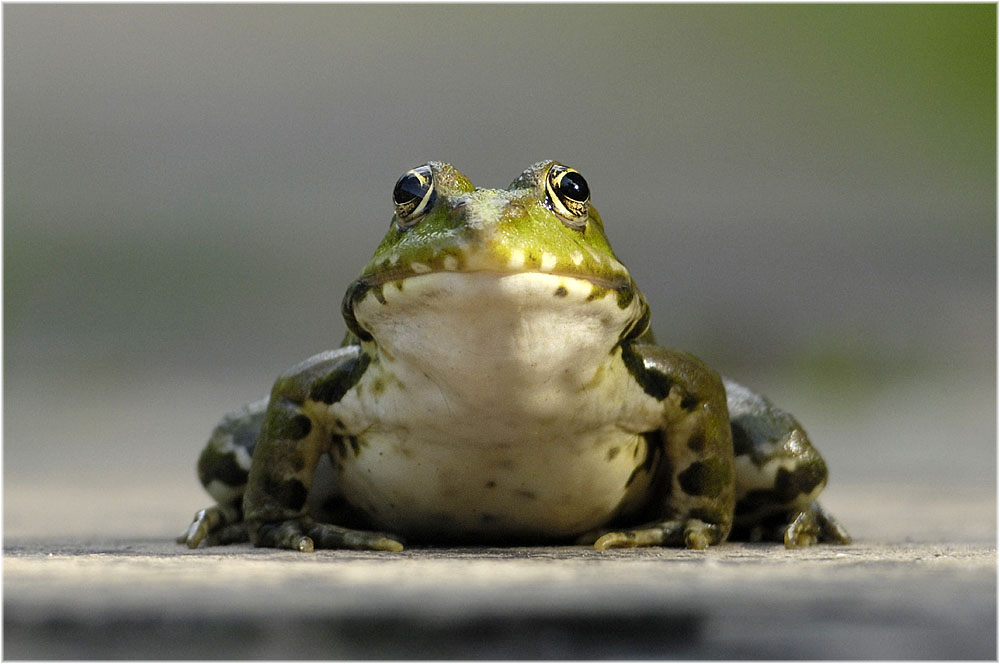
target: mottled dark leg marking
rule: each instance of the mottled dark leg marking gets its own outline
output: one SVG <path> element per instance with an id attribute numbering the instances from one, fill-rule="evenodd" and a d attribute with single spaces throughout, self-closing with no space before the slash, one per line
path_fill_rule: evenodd
<path id="1" fill-rule="evenodd" d="M 308 497 L 308 491 L 304 483 L 297 479 L 278 480 L 271 477 L 265 477 L 263 481 L 264 485 L 263 490 L 279 504 L 285 508 L 297 512 L 302 510 Z"/>
<path id="2" fill-rule="evenodd" d="M 784 541 L 788 547 L 806 546 L 820 541 L 847 543 L 851 539 L 844 529 L 814 501 L 826 483 L 828 473 L 826 464 L 810 442 L 803 428 L 792 416 L 741 385 L 727 379 L 726 384 L 736 460 L 736 486 L 737 498 L 733 537 L 739 539 Z"/>
<path id="3" fill-rule="evenodd" d="M 796 467 L 793 471 L 789 471 L 784 468 L 779 468 L 776 476 L 775 487 L 775 492 L 779 500 L 790 503 L 800 496 L 808 496 L 818 487 L 826 481 L 827 475 L 827 468 L 822 459 L 817 459 Z"/>
<path id="4" fill-rule="evenodd" d="M 308 416 L 302 415 L 295 415 L 291 422 L 291 428 L 288 433 L 288 437 L 297 440 L 303 438 L 309 434 L 312 428 L 312 423 Z"/>
<path id="5" fill-rule="evenodd" d="M 227 414 L 216 427 L 198 460 L 197 469 L 199 480 L 217 502 L 215 506 L 198 511 L 189 527 L 176 541 L 194 548 L 203 542 L 209 545 L 230 541 L 237 541 L 229 531 L 223 534 L 224 530 L 241 523 L 243 518 L 242 503 L 250 465 L 249 461 L 263 422 L 267 403 L 266 399 L 248 405 L 241 409 Z"/>
<path id="6" fill-rule="evenodd" d="M 709 496 L 716 495 L 724 490 L 724 483 L 731 480 L 731 472 L 727 472 L 727 463 L 717 457 L 693 462 L 684 470 L 677 475 L 678 482 L 682 490 L 690 496 Z"/>
<path id="7" fill-rule="evenodd" d="M 344 396 L 360 379 L 371 362 L 371 357 L 364 353 L 360 353 L 349 365 L 340 367 L 338 371 L 332 373 L 327 377 L 317 382 L 310 391 L 309 398 L 314 401 L 329 404 L 338 403 Z"/>
<path id="8" fill-rule="evenodd" d="M 325 404 L 336 403 L 356 384 L 371 361 L 356 345 L 360 335 L 348 334 L 343 348 L 319 354 L 292 368 L 276 381 L 271 396 L 226 416 L 215 430 L 198 463 L 199 477 L 219 504 L 199 511 L 190 527 L 178 540 L 193 548 L 200 543 L 219 544 L 251 538 L 258 545 L 300 548 L 309 537 L 305 532 L 315 533 L 324 544 L 342 542 L 344 546 L 358 546 L 368 541 L 372 548 L 399 547 L 398 543 L 387 544 L 369 535 L 368 540 L 352 531 L 315 524 L 303 530 L 308 519 L 308 496 L 318 457 L 330 447 L 335 438 L 303 409 L 311 397 Z M 267 534 L 281 531 L 294 533 L 279 542 Z M 346 455 L 348 444 L 338 437 Z M 356 454 L 360 447 L 355 440 L 352 448 Z M 337 421 L 336 426 L 342 430 L 344 423 Z"/>
<path id="9" fill-rule="evenodd" d="M 254 457 L 244 502 L 244 507 L 250 538 L 255 545 L 274 546 L 271 536 L 283 530 L 274 528 L 274 524 L 307 516 L 307 501 L 314 471 L 320 455 L 328 449 L 330 437 L 321 430 L 302 409 L 302 402 L 295 399 L 296 394 L 282 395 L 276 389 L 268 409 L 268 413 Z M 298 542 L 291 548 L 302 548 Z M 309 426 L 303 425 L 303 420 L 309 421 Z"/>
<path id="10" fill-rule="evenodd" d="M 621 345 L 621 354 L 622 360 L 631 374 L 647 394 L 658 400 L 662 400 L 666 398 L 673 383 L 667 374 L 654 367 L 647 368 L 642 355 L 638 352 L 636 344 L 627 343 Z"/>
<path id="11" fill-rule="evenodd" d="M 734 450 L 736 456 L 746 455 L 748 456 L 753 455 L 756 451 L 756 447 L 750 433 L 739 418 L 731 420 L 731 426 Z"/>
<path id="12" fill-rule="evenodd" d="M 330 428 L 327 420 L 327 406 L 338 403 L 357 383 L 372 360 L 357 347 L 351 347 L 321 355 L 294 368 L 276 381 L 251 466 L 243 506 L 250 541 L 255 545 L 310 551 L 316 548 L 350 548 L 396 550 L 403 548 L 399 542 L 387 536 L 315 521 L 309 512 L 309 496 L 318 462 L 322 454 L 335 450 L 330 459 L 360 453 L 361 445 L 357 438 L 344 436 Z"/>
<path id="13" fill-rule="evenodd" d="M 701 454 L 705 450 L 706 444 L 704 436 L 704 432 L 696 431 L 689 438 L 687 442 L 688 447 L 692 452 Z"/>
<path id="14" fill-rule="evenodd" d="M 731 433 L 723 386 L 719 377 L 693 356 L 635 342 L 622 343 L 621 357 L 627 368 L 646 394 L 660 402 L 663 408 L 663 423 L 655 438 L 646 437 L 660 453 L 655 462 L 663 467 L 657 482 L 658 494 L 649 510 L 652 520 L 631 530 L 609 532 L 595 541 L 596 548 L 661 545 L 684 545 L 690 548 L 703 548 L 723 541 L 731 528 L 734 505 Z"/>
<path id="15" fill-rule="evenodd" d="M 200 455 L 197 468 L 199 479 L 204 487 L 208 487 L 213 480 L 218 481 L 235 488 L 245 485 L 248 477 L 248 470 L 241 467 L 237 460 L 234 452 L 230 451 L 223 452 L 211 447 L 206 447 Z"/>

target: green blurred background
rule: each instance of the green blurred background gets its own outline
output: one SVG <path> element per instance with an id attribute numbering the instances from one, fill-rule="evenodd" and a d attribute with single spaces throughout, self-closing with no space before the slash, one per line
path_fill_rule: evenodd
<path id="1" fill-rule="evenodd" d="M 876 498 L 909 483 L 937 493 L 996 491 L 996 5 L 305 5 L 4 5 L 4 16 L 4 523 L 8 534 L 115 533 L 172 535 L 206 499 L 194 479 L 193 462 L 220 414 L 262 394 L 285 367 L 339 342 L 341 293 L 370 255 L 391 219 L 391 187 L 400 173 L 431 158 L 451 162 L 480 186 L 505 186 L 533 161 L 553 157 L 584 172 L 615 248 L 647 294 L 660 342 L 697 353 L 720 370 L 770 395 L 801 418 L 831 466 L 830 501 L 864 487 Z M 910 505 L 915 525 L 927 504 Z"/>

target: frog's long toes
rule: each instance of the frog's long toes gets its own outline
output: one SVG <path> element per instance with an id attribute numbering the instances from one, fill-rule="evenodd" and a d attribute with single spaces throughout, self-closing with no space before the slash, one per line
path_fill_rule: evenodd
<path id="1" fill-rule="evenodd" d="M 229 506 L 216 505 L 196 512 L 190 525 L 175 541 L 180 544 L 186 544 L 189 548 L 194 549 L 204 542 L 208 546 L 231 543 L 241 541 L 247 541 L 246 527 L 239 511 Z"/>
<path id="2" fill-rule="evenodd" d="M 381 537 L 374 540 L 372 544 L 373 549 L 382 551 L 397 552 L 402 551 L 404 548 L 403 544 L 396 540 L 385 537 Z"/>
<path id="3" fill-rule="evenodd" d="M 689 549 L 698 550 L 704 550 L 708 548 L 710 544 L 709 538 L 705 532 L 701 530 L 694 531 L 690 531 L 685 534 L 685 547 Z"/>
<path id="4" fill-rule="evenodd" d="M 210 523 L 211 519 L 209 513 L 209 509 L 203 509 L 196 512 L 192 522 L 188 527 L 186 531 L 179 536 L 176 541 L 180 544 L 185 544 L 191 549 L 196 549 L 209 533 L 211 524 Z"/>
<path id="5" fill-rule="evenodd" d="M 382 533 L 349 529 L 329 524 L 313 523 L 309 529 L 309 533 L 317 548 L 334 549 L 373 550 L 397 552 L 403 550 L 403 544 L 394 536 Z"/>
<path id="6" fill-rule="evenodd" d="M 609 532 L 599 538 L 594 544 L 594 549 L 605 550 L 609 548 L 629 548 L 659 546 L 670 542 L 673 534 L 672 521 L 665 524 L 658 524 L 626 531 Z"/>
<path id="7" fill-rule="evenodd" d="M 817 541 L 819 531 L 815 516 L 812 510 L 807 509 L 797 515 L 789 524 L 785 530 L 784 535 L 784 543 L 785 547 L 790 549 L 797 548 L 802 548 L 814 545 Z"/>
<path id="8" fill-rule="evenodd" d="M 817 544 L 818 540 L 815 533 L 807 532 L 793 532 L 790 527 L 786 532 L 784 538 L 784 546 L 789 549 L 804 548 Z"/>
<path id="9" fill-rule="evenodd" d="M 599 537 L 593 544 L 594 550 L 606 550 L 612 548 L 632 548 L 638 546 L 634 532 L 609 532 Z"/>
<path id="10" fill-rule="evenodd" d="M 263 524 L 257 527 L 251 540 L 256 547 L 271 547 L 296 551 L 307 553 L 313 551 L 313 541 L 304 531 L 304 524 L 297 520 L 289 520 L 282 522 Z"/>
<path id="11" fill-rule="evenodd" d="M 797 515 L 789 524 L 784 533 L 784 543 L 786 548 L 804 548 L 822 542 L 838 544 L 849 544 L 851 540 L 850 536 L 835 519 L 818 504 L 814 502 L 806 509 Z"/>
<path id="12" fill-rule="evenodd" d="M 197 524 L 192 524 L 188 531 L 179 538 L 177 539 L 178 543 L 186 544 L 189 549 L 196 549 L 204 539 L 208 531 Z"/>

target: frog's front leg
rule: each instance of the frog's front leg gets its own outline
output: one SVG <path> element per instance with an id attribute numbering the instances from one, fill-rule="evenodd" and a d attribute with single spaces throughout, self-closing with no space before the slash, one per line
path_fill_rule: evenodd
<path id="1" fill-rule="evenodd" d="M 622 359 L 646 395 L 655 399 L 659 428 L 647 434 L 647 439 L 659 441 L 662 475 L 656 482 L 659 489 L 650 506 L 652 520 L 636 528 L 604 533 L 594 543 L 595 548 L 665 545 L 684 545 L 689 548 L 702 549 L 725 540 L 731 527 L 734 513 L 733 452 L 725 392 L 720 377 L 694 356 L 650 345 L 627 342 L 622 347 Z"/>
<path id="2" fill-rule="evenodd" d="M 342 433 L 329 420 L 328 409 L 331 404 L 339 402 L 358 381 L 366 368 L 368 359 L 357 346 L 349 346 L 306 361 L 289 371 L 275 383 L 254 453 L 243 503 L 243 509 L 250 539 L 255 546 L 311 551 L 315 548 L 341 548 L 398 551 L 403 546 L 390 536 L 317 522 L 309 515 L 308 498 L 315 470 L 321 455 L 329 452 L 333 444 L 340 443 Z"/>

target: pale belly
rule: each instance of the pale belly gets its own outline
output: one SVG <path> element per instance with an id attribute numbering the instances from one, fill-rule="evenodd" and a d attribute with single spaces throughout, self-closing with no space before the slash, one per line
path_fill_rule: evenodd
<path id="1" fill-rule="evenodd" d="M 433 274 L 409 279 L 404 286 L 386 284 L 379 299 L 369 295 L 354 309 L 358 318 L 379 342 L 362 346 L 373 359 L 358 385 L 329 410 L 329 418 L 358 443 L 336 460 L 340 491 L 351 505 L 364 511 L 376 527 L 412 539 L 522 539 L 568 538 L 600 527 L 648 502 L 659 448 L 652 454 L 645 433 L 657 428 L 661 406 L 642 392 L 621 361 L 618 340 L 637 312 L 620 306 L 612 291 L 595 298 L 590 282 L 547 274 Z"/>
<path id="2" fill-rule="evenodd" d="M 645 437 L 615 429 L 567 438 L 557 435 L 456 440 L 374 431 L 359 440 L 358 454 L 349 453 L 339 463 L 338 488 L 350 504 L 364 511 L 375 527 L 416 540 L 501 540 L 567 538 L 596 529 L 644 504 L 649 497 L 652 472 Z"/>

